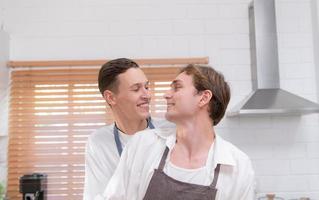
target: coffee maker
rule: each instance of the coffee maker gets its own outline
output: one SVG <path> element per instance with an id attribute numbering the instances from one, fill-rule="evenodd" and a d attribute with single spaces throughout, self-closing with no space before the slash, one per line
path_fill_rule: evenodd
<path id="1" fill-rule="evenodd" d="M 20 177 L 20 193 L 24 194 L 23 195 L 23 200 L 47 200 L 47 176 L 46 174 L 34 173 L 32 174 L 27 174 Z"/>

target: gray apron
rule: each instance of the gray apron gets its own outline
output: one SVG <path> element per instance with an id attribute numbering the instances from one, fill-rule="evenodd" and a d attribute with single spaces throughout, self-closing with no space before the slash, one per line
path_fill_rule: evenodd
<path id="1" fill-rule="evenodd" d="M 169 150 L 167 146 L 161 160 L 158 169 L 155 169 L 152 177 L 143 200 L 215 200 L 217 191 L 216 186 L 220 169 L 220 164 L 217 164 L 214 175 L 213 182 L 208 186 L 193 184 L 179 181 L 172 178 L 165 174 L 163 170 Z"/>

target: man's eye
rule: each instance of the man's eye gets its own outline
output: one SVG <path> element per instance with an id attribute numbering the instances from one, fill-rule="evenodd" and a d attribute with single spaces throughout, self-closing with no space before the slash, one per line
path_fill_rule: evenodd
<path id="1" fill-rule="evenodd" d="M 176 91 L 180 88 L 182 87 L 178 85 L 173 85 L 172 88 L 175 92 Z"/>
<path id="2" fill-rule="evenodd" d="M 139 91 L 139 87 L 135 88 L 131 88 L 133 89 L 131 90 L 136 92 Z"/>

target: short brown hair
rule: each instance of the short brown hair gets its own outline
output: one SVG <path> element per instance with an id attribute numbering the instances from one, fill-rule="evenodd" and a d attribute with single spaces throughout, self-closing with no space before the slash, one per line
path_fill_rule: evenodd
<path id="1" fill-rule="evenodd" d="M 210 90 L 213 96 L 209 103 L 209 115 L 213 122 L 214 126 L 218 124 L 223 117 L 225 113 L 228 104 L 230 100 L 230 89 L 228 83 L 224 80 L 224 76 L 211 67 L 209 66 L 195 65 L 191 64 L 180 70 L 180 74 L 184 72 L 188 75 L 192 75 L 194 87 L 196 88 L 198 92 L 206 90 Z"/>
<path id="2" fill-rule="evenodd" d="M 99 90 L 103 96 L 104 91 L 106 90 L 110 90 L 114 92 L 117 92 L 118 86 L 118 75 L 125 73 L 128 69 L 133 68 L 139 68 L 138 64 L 132 60 L 125 58 L 120 58 L 112 60 L 111 60 L 105 63 L 101 68 L 99 72 L 98 79 L 98 84 Z"/>

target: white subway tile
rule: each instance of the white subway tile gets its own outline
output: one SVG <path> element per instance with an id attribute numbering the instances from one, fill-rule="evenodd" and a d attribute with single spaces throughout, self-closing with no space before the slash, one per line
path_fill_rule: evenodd
<path id="1" fill-rule="evenodd" d="M 319 158 L 319 142 L 311 142 L 313 143 L 308 143 L 307 146 L 307 154 L 308 156 L 306 157 L 313 158 Z M 319 164 L 318 167 L 319 169 Z"/>
<path id="2" fill-rule="evenodd" d="M 247 49 L 220 49 L 221 53 L 221 55 L 222 63 L 226 65 L 246 65 L 250 64 L 250 51 Z"/>
<path id="3" fill-rule="evenodd" d="M 315 191 L 317 190 L 318 192 L 319 188 L 319 175 L 312 175 L 308 177 L 310 185 L 310 190 Z"/>
<path id="4" fill-rule="evenodd" d="M 263 131 L 262 133 L 266 134 L 274 131 L 269 128 L 272 128 L 273 126 L 271 119 L 272 118 L 265 116 L 267 117 L 240 117 L 240 127 L 248 129 L 253 129 L 256 131 Z"/>
<path id="5" fill-rule="evenodd" d="M 173 26 L 173 30 L 174 34 L 181 35 L 200 35 L 204 33 L 204 22 L 201 20 L 174 20 Z"/>
<path id="6" fill-rule="evenodd" d="M 277 18 L 282 19 L 289 20 L 293 19 L 298 18 L 305 14 L 305 12 L 309 12 L 309 8 L 308 10 L 307 5 L 310 2 L 306 2 L 306 3 L 303 1 L 299 3 L 291 2 L 282 2 L 278 1 L 277 3 L 276 1 L 276 10 Z"/>
<path id="7" fill-rule="evenodd" d="M 219 10 L 220 18 L 226 18 L 239 19 L 243 18 L 244 19 L 248 19 L 248 4 L 244 3 L 239 3 L 241 4 L 220 4 L 219 6 Z"/>
<path id="8" fill-rule="evenodd" d="M 289 175 L 290 173 L 290 169 L 289 160 L 283 160 L 285 159 L 280 160 L 270 159 L 266 159 L 264 160 L 254 160 L 253 163 L 254 168 L 256 175 L 256 176 L 279 175 L 283 176 L 284 175 Z"/>
<path id="9" fill-rule="evenodd" d="M 300 58 L 300 62 L 305 63 L 312 63 L 314 61 L 313 48 L 303 47 L 299 49 L 300 51 L 299 50 L 300 56 L 299 54 Z"/>
<path id="10" fill-rule="evenodd" d="M 310 114 L 301 116 L 301 123 L 305 126 L 310 127 L 308 126 L 314 127 L 318 127 L 319 125 L 319 114 L 317 113 L 312 113 L 314 114 Z"/>
<path id="11" fill-rule="evenodd" d="M 187 6 L 187 18 L 190 19 L 215 19 L 219 18 L 219 8 L 218 4 L 213 4 L 211 5 L 191 5 Z"/>
<path id="12" fill-rule="evenodd" d="M 318 133 L 319 127 L 305 126 L 301 126 L 303 127 L 299 127 L 295 132 L 292 137 L 297 142 L 319 142 L 319 135 Z"/>
<path id="13" fill-rule="evenodd" d="M 252 91 L 252 85 L 251 81 L 231 81 L 227 82 L 229 83 L 232 93 L 232 95 L 237 96 L 245 96 L 249 95 Z"/>
<path id="14" fill-rule="evenodd" d="M 284 69 L 284 73 L 282 76 L 288 79 L 289 79 L 308 78 L 312 76 L 312 72 L 311 74 L 313 68 L 313 64 L 311 63 L 292 63 L 288 64 L 281 64 L 281 65 Z"/>
<path id="15" fill-rule="evenodd" d="M 253 131 L 248 129 L 240 128 L 231 128 L 229 132 L 229 136 L 228 138 L 230 142 L 236 145 L 244 146 L 248 144 L 256 144 L 256 133 Z"/>
<path id="16" fill-rule="evenodd" d="M 273 155 L 274 153 L 272 147 L 272 145 L 266 144 L 255 144 L 255 140 L 252 140 L 252 143 L 245 143 L 242 145 L 241 146 L 241 150 L 242 150 L 252 159 L 253 165 L 256 161 L 258 163 L 259 160 L 268 160 L 273 159 Z M 255 168 L 255 172 L 259 174 L 259 170 Z"/>
<path id="17" fill-rule="evenodd" d="M 125 36 L 136 35 L 140 35 L 140 33 L 147 29 L 147 27 L 143 27 L 139 22 L 137 23 L 134 21 L 130 21 L 126 20 L 116 21 L 115 20 L 111 22 L 104 25 L 109 26 L 107 33 L 105 33 L 106 35 L 119 36 Z"/>
<path id="18" fill-rule="evenodd" d="M 293 175 L 289 176 L 263 176 L 257 177 L 258 185 L 257 191 L 259 192 L 276 193 L 282 191 L 288 192 L 307 191 L 308 187 L 306 178 L 303 176 L 296 176 Z"/>
<path id="19" fill-rule="evenodd" d="M 272 145 L 273 154 L 273 158 L 278 159 L 290 159 L 305 158 L 307 155 L 307 144 L 305 143 L 296 143 L 293 141 L 289 143 L 284 143 L 276 144 Z M 290 135 L 286 136 L 289 137 L 289 136 Z"/>
<path id="20" fill-rule="evenodd" d="M 55 7 L 59 8 L 64 7 L 80 7 L 83 5 L 77 0 L 66 0 L 68 1 L 60 0 L 56 0 L 54 1 L 45 1 L 47 6 L 52 8 Z"/>
<path id="21" fill-rule="evenodd" d="M 110 34 L 109 25 L 105 22 L 102 21 L 98 22 L 92 21 L 94 22 L 49 22 L 51 23 L 45 22 L 37 22 L 25 23 L 17 28 L 20 28 L 17 30 L 12 30 L 14 35 L 20 37 L 36 37 L 40 38 L 49 37 L 66 37 L 89 36 L 104 36 Z M 128 32 L 125 33 L 129 34 Z"/>
<path id="22" fill-rule="evenodd" d="M 237 81 L 250 81 L 251 79 L 251 74 L 250 65 L 222 65 L 223 70 L 222 71 L 224 74 L 226 80 Z M 225 69 L 230 72 L 227 74 L 224 73 L 225 70 L 223 69 Z"/>
<path id="23" fill-rule="evenodd" d="M 297 116 L 272 116 L 271 118 L 273 125 L 274 128 L 279 129 L 288 129 L 286 128 L 292 129 L 296 129 L 300 127 L 301 125 L 301 119 L 299 115 L 295 115 Z"/>
<path id="24" fill-rule="evenodd" d="M 296 47 L 305 48 L 311 48 L 312 46 L 312 37 L 311 33 L 297 33 L 293 32 L 295 33 L 278 33 L 278 45 L 279 49 L 292 49 L 292 47 L 296 48 L 297 49 Z"/>
<path id="25" fill-rule="evenodd" d="M 296 63 L 300 62 L 301 58 L 300 57 L 300 50 L 297 48 L 282 48 L 281 52 L 280 50 L 279 53 L 279 59 L 280 67 L 288 68 L 287 67 L 292 63 Z M 287 63 L 289 64 L 286 64 Z"/>
<path id="26" fill-rule="evenodd" d="M 128 21 L 146 19 L 148 18 L 144 18 L 146 10 L 147 11 L 153 9 L 155 9 L 148 5 L 137 5 L 131 4 L 127 5 L 115 4 L 110 4 L 112 5 L 98 6 L 86 6 L 82 8 L 82 12 L 83 12 L 81 16 L 80 16 L 80 20 L 82 16 L 86 21 L 100 21 L 102 20 L 108 22 L 117 21 L 121 21 L 130 20 Z"/>
<path id="27" fill-rule="evenodd" d="M 207 55 L 206 52 L 205 44 L 205 40 L 203 36 L 190 36 L 188 37 L 189 51 L 189 55 L 193 57 L 202 57 Z"/>
<path id="28" fill-rule="evenodd" d="M 172 42 L 171 41 L 172 47 L 171 49 L 167 49 L 167 47 L 165 47 L 167 52 L 169 52 L 170 55 L 167 55 L 167 57 L 173 57 L 171 56 L 182 57 L 186 57 L 190 56 L 191 49 L 190 51 L 189 47 L 190 48 L 189 40 L 189 36 L 172 36 L 174 37 L 170 37 Z M 200 57 L 207 56 L 206 54 L 204 55 L 200 55 Z M 201 48 L 200 46 L 199 48 Z"/>
<path id="29" fill-rule="evenodd" d="M 249 33 L 249 29 L 248 20 L 246 19 L 230 19 L 228 20 L 204 20 L 206 21 L 205 26 L 205 32 L 208 34 L 247 34 Z"/>
<path id="30" fill-rule="evenodd" d="M 137 25 L 135 25 L 135 28 L 138 29 L 141 35 L 172 35 L 173 31 L 173 23 L 170 21 L 163 21 L 147 20 L 149 21 L 143 20 L 145 21 L 137 22 Z M 134 22 L 132 22 L 132 23 L 134 27 Z"/>
<path id="31" fill-rule="evenodd" d="M 139 36 L 115 36 L 117 37 L 112 37 L 107 39 L 106 45 L 108 50 L 111 57 L 138 57 L 138 56 L 140 53 L 142 46 L 142 44 Z"/>
<path id="32" fill-rule="evenodd" d="M 142 51 L 140 52 L 144 52 L 143 55 L 154 57 L 172 57 L 176 56 L 177 57 L 179 56 L 184 57 L 189 56 L 188 53 L 188 42 L 187 37 L 161 37 L 158 36 L 154 37 L 143 37 L 142 42 Z"/>
<path id="33" fill-rule="evenodd" d="M 72 7 L 48 7 L 47 10 L 47 21 L 54 22 L 73 21 L 79 21 L 86 20 L 85 15 L 82 14 L 85 13 L 85 8 L 83 7 L 74 6 Z M 35 11 L 36 13 L 36 10 Z"/>
<path id="34" fill-rule="evenodd" d="M 257 126 L 255 131 L 256 135 L 255 142 L 258 144 L 273 144 L 275 145 L 292 144 L 294 143 L 294 139 L 292 134 L 287 132 L 283 129 L 270 129 L 262 128 L 261 124 L 259 129 Z"/>
<path id="35" fill-rule="evenodd" d="M 247 34 L 233 34 L 229 35 L 218 35 L 214 36 L 219 42 L 219 47 L 225 49 L 248 49 L 250 48 L 249 35 Z"/>
<path id="36" fill-rule="evenodd" d="M 319 158 L 317 159 L 308 159 L 305 158 L 301 159 L 294 159 L 290 161 L 291 168 L 291 172 L 294 174 L 305 174 L 303 175 L 312 174 L 318 174 L 319 172 Z"/>
<path id="37" fill-rule="evenodd" d="M 16 0 L 14 1 L 3 1 L 6 3 L 6 7 L 10 8 L 21 7 L 45 7 L 47 4 L 47 2 L 42 0 L 30 0 L 26 1 L 22 0 Z"/>
<path id="38" fill-rule="evenodd" d="M 125 46 L 124 39 L 128 41 L 131 37 L 126 37 L 121 40 L 121 38 L 109 38 L 106 40 L 102 39 L 99 37 L 50 37 L 38 38 L 26 37 L 14 37 L 11 43 L 10 51 L 15 53 L 10 54 L 12 59 L 40 60 L 43 59 L 66 59 L 66 52 L 68 55 L 68 59 L 94 59 L 103 57 L 104 58 L 113 56 L 112 53 L 120 50 L 115 50 L 110 48 L 108 40 L 112 40 L 114 43 L 118 42 L 118 46 L 123 45 Z M 125 56 L 122 52 L 121 57 Z M 33 49 L 33 52 L 28 50 Z M 136 41 L 136 39 L 131 41 Z"/>

